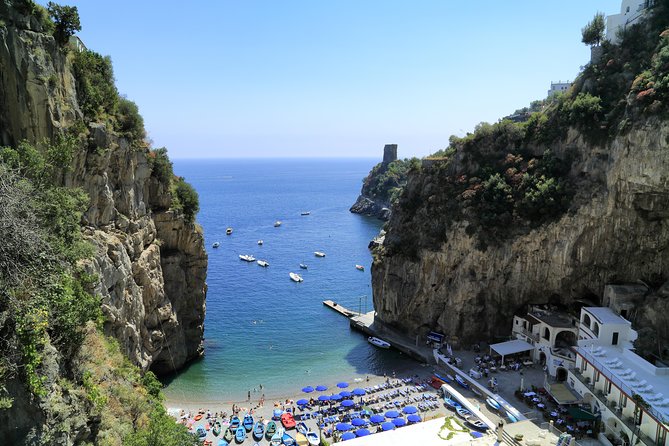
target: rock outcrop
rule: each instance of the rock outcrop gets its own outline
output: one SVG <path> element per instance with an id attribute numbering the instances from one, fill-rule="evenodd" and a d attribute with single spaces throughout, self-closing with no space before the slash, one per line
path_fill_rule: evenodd
<path id="1" fill-rule="evenodd" d="M 573 130 L 566 139 L 551 148 L 561 157 L 568 151 L 577 154 L 569 174 L 578 189 L 568 212 L 557 219 L 531 230 L 519 232 L 495 245 L 482 246 L 469 228 L 468 218 L 454 219 L 445 212 L 438 218 L 428 221 L 424 219 L 440 192 L 436 186 L 440 177 L 453 173 L 438 163 L 425 165 L 421 171 L 411 174 L 403 197 L 411 197 L 411 203 L 394 208 L 383 246 L 376 248 L 372 272 L 374 305 L 380 320 L 411 333 L 434 330 L 446 333 L 464 343 L 508 335 L 513 314 L 529 303 L 560 303 L 568 305 L 576 299 L 585 297 L 600 303 L 605 284 L 632 282 L 641 279 L 654 283 L 666 281 L 669 253 L 669 122 L 651 118 L 600 147 L 589 143 Z M 407 247 L 404 251 L 391 248 L 400 238 Z M 439 233 L 439 243 L 435 244 L 434 232 Z"/>

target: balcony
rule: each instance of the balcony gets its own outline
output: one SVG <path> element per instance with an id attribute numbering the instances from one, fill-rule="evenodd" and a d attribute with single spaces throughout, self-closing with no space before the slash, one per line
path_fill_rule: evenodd
<path id="1" fill-rule="evenodd" d="M 524 335 L 528 337 L 528 338 L 533 340 L 535 343 L 539 341 L 539 335 L 532 332 L 524 328 L 523 328 L 519 331 Z"/>

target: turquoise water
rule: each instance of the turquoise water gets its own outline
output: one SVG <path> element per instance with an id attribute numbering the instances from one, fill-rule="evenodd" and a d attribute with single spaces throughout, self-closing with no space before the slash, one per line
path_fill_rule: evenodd
<path id="1" fill-rule="evenodd" d="M 198 191 L 200 198 L 199 222 L 204 228 L 209 259 L 207 309 L 205 324 L 205 357 L 168 381 L 167 399 L 191 401 L 240 401 L 246 398 L 248 390 L 263 386 L 267 398 L 290 395 L 307 385 L 333 385 L 340 380 L 403 369 L 413 363 L 396 352 L 380 350 L 367 343 L 364 335 L 351 331 L 345 318 L 322 305 L 322 300 L 331 299 L 351 309 L 372 311 L 370 276 L 371 256 L 367 248 L 369 241 L 379 232 L 381 221 L 349 213 L 348 209 L 358 196 L 362 179 L 377 161 L 369 160 L 176 160 L 175 173 L 185 177 Z M 269 269 L 241 261 L 238 254 L 251 254 L 270 263 Z M 304 282 L 295 284 L 289 278 L 290 271 L 302 274 Z M 313 251 L 324 251 L 327 257 L 315 258 Z M 231 236 L 224 235 L 227 226 L 235 228 Z M 365 265 L 364 273 L 355 269 L 356 264 Z M 309 270 L 300 270 L 299 263 L 306 263 Z M 311 216 L 300 216 L 301 211 L 311 211 Z M 211 247 L 215 241 L 221 242 L 218 250 Z M 277 219 L 283 222 L 277 229 L 273 225 Z M 256 245 L 259 239 L 265 240 L 263 246 Z"/>

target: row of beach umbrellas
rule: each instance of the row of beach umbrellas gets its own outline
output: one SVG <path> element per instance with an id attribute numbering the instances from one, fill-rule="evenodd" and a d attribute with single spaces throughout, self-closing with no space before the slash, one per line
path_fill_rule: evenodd
<path id="1" fill-rule="evenodd" d="M 319 385 L 315 387 L 309 386 L 302 388 L 302 392 L 306 393 L 310 393 L 315 391 L 319 391 L 319 392 L 328 390 L 328 387 L 324 385 Z M 359 388 L 357 388 L 351 393 L 358 396 L 366 395 L 366 390 Z M 346 381 L 337 383 L 337 387 L 342 389 L 350 387 Z"/>
<path id="2" fill-rule="evenodd" d="M 358 437 L 369 435 L 371 433 L 369 430 L 364 428 L 356 430 L 355 432 L 349 431 L 353 428 L 350 424 L 348 429 L 342 429 L 347 426 L 341 426 L 342 430 L 338 424 L 336 429 L 340 431 L 345 431 L 340 438 L 343 440 L 349 440 Z M 385 422 L 381 424 L 382 431 L 386 431 L 393 430 L 397 427 L 401 427 L 405 425 L 406 421 L 401 418 L 397 418 L 390 422 Z M 416 416 L 420 422 L 420 417 Z M 412 418 L 411 414 L 408 418 Z M 418 422 L 414 421 L 408 420 L 411 422 Z M 339 423 L 342 424 L 349 424 L 347 423 Z"/>

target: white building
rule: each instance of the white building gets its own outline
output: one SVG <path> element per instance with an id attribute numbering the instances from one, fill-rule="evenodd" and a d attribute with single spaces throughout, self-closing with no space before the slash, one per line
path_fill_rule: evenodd
<path id="1" fill-rule="evenodd" d="M 578 331 L 578 320 L 568 315 L 554 312 L 536 307 L 531 307 L 526 316 L 514 316 L 512 334 L 517 339 L 524 340 L 534 346 L 532 353 L 534 361 L 546 366 L 548 374 L 564 382 L 567 377 L 567 370 L 574 365 L 575 355 L 571 347 L 576 346 Z"/>
<path id="2" fill-rule="evenodd" d="M 571 82 L 567 81 L 568 82 L 557 81 L 559 82 L 551 82 L 551 85 L 549 90 L 548 91 L 548 97 L 552 96 L 558 93 L 563 93 L 567 91 L 571 86 Z"/>
<path id="3" fill-rule="evenodd" d="M 648 8 L 653 5 L 654 0 L 623 0 L 622 2 L 620 15 L 618 14 L 607 16 L 606 25 L 606 39 L 613 43 L 619 43 L 618 34 L 619 30 L 623 29 L 637 22 L 645 13 Z"/>
<path id="4" fill-rule="evenodd" d="M 568 384 L 582 397 L 584 402 L 590 404 L 593 413 L 600 414 L 603 428 L 606 434 L 622 439 L 626 444 L 669 445 L 669 367 L 653 365 L 639 356 L 632 349 L 632 344 L 638 335 L 631 327 L 631 323 L 606 307 L 584 307 L 581 311 L 578 346 L 574 348 L 576 355 L 575 367 L 569 371 Z"/>

